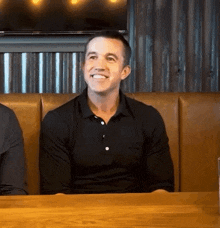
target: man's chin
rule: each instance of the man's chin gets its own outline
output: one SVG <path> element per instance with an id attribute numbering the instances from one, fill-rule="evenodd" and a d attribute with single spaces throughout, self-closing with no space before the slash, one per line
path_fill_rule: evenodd
<path id="1" fill-rule="evenodd" d="M 95 94 L 101 96 L 105 96 L 109 94 L 110 92 L 108 89 L 104 88 L 89 88 L 91 94 Z"/>
<path id="2" fill-rule="evenodd" d="M 106 96 L 108 95 L 117 92 L 115 93 L 119 92 L 119 88 L 115 87 L 100 87 L 102 86 L 98 87 L 99 86 L 95 87 L 88 87 L 88 92 L 91 94 L 95 94 L 101 96 Z"/>
<path id="3" fill-rule="evenodd" d="M 108 93 L 108 91 L 104 90 L 94 90 L 91 92 L 100 96 L 106 96 Z"/>

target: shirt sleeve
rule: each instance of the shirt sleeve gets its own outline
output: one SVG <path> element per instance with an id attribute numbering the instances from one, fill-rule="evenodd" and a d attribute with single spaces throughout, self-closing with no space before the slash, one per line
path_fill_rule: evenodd
<path id="1" fill-rule="evenodd" d="M 68 146 L 69 136 L 69 128 L 67 125 L 59 115 L 59 114 L 54 111 L 47 113 L 44 119 L 41 126 L 40 143 L 39 166 L 40 170 L 40 190 L 41 194 L 49 194 L 64 193 L 66 194 L 71 193 L 71 163 Z"/>
<path id="2" fill-rule="evenodd" d="M 145 191 L 151 192 L 158 189 L 163 189 L 169 191 L 174 191 L 174 174 L 173 163 L 170 154 L 168 139 L 166 132 L 164 123 L 162 118 L 158 111 L 152 108 L 152 114 L 150 115 L 146 125 L 145 126 L 146 137 L 145 144 L 145 155 L 143 160 L 144 162 L 144 177 L 145 175 L 143 186 L 144 184 Z"/>
<path id="3" fill-rule="evenodd" d="M 3 129 L 2 128 L 3 138 L 3 144 L 0 159 L 0 193 L 3 195 L 22 195 L 27 194 L 27 185 L 25 179 L 25 159 L 24 154 L 23 141 L 22 132 L 17 119 L 13 111 L 9 110 L 9 112 L 5 113 L 2 117 L 3 125 L 2 123 Z"/>

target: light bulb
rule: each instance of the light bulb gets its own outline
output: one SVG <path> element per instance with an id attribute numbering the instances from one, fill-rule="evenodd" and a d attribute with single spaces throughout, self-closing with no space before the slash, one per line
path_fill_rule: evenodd
<path id="1" fill-rule="evenodd" d="M 77 4 L 78 2 L 78 0 L 71 0 L 72 5 L 73 4 Z"/>
<path id="2" fill-rule="evenodd" d="M 37 5 L 38 4 L 39 4 L 41 0 L 32 0 L 33 4 Z"/>

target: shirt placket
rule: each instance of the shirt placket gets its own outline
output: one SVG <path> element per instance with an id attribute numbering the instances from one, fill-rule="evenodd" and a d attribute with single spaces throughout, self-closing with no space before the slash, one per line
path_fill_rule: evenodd
<path id="1" fill-rule="evenodd" d="M 102 141 L 101 139 L 103 146 L 103 153 L 108 154 L 109 154 L 110 150 L 110 146 L 107 140 L 106 133 L 107 135 L 107 126 L 103 119 L 99 118 L 101 117 L 94 116 L 95 118 L 96 119 L 97 119 L 99 124 L 100 124 L 102 128 L 101 133 L 102 131 Z"/>

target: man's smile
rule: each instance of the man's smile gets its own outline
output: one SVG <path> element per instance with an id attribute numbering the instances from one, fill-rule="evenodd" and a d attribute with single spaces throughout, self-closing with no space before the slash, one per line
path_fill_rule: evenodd
<path id="1" fill-rule="evenodd" d="M 92 78 L 97 79 L 104 79 L 109 78 L 107 76 L 99 74 L 95 74 L 91 75 Z"/>

